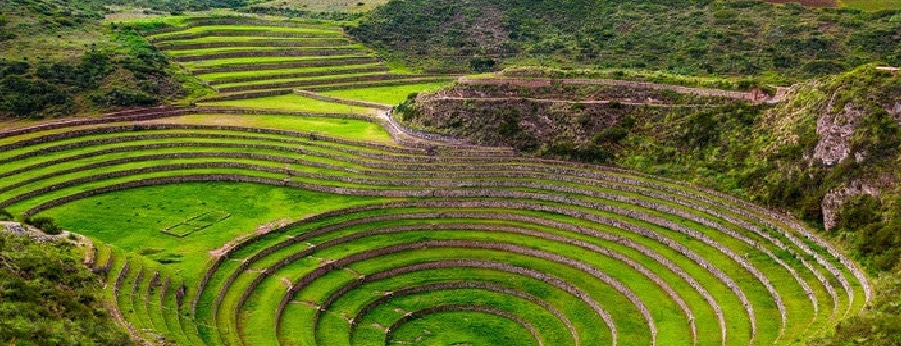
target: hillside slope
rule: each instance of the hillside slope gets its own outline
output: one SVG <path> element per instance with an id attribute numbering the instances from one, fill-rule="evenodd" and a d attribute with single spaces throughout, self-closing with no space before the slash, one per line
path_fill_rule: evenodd
<path id="1" fill-rule="evenodd" d="M 40 242 L 21 236 L 17 236 L 6 232 L 6 225 L 0 225 L 0 305 L 0 343 L 8 345 L 102 345 L 118 346 L 135 345 L 119 327 L 108 314 L 104 305 L 99 281 L 81 261 L 80 254 L 76 253 L 71 244 L 64 242 Z"/>
<path id="2" fill-rule="evenodd" d="M 773 106 L 728 98 L 682 94 L 671 91 L 607 86 L 564 85 L 559 82 L 539 86 L 476 84 L 463 84 L 412 99 L 399 107 L 399 117 L 413 126 L 465 137 L 479 144 L 508 145 L 546 157 L 604 163 L 695 182 L 744 196 L 766 205 L 797 210 L 805 220 L 822 225 L 848 241 L 860 259 L 875 269 L 888 270 L 898 263 L 899 214 L 896 207 L 900 191 L 896 187 L 901 178 L 895 168 L 901 158 L 901 77 L 866 66 L 840 75 L 798 85 L 788 91 L 785 101 Z"/>
<path id="3" fill-rule="evenodd" d="M 116 26 L 106 26 L 101 22 L 108 11 L 105 2 L 93 0 L 80 0 L 69 2 L 49 0 L 13 0 L 0 3 L 0 67 L 0 118 L 40 118 L 114 109 L 124 107 L 156 105 L 164 101 L 176 99 L 184 95 L 181 83 L 177 79 L 178 72 L 170 66 L 168 59 L 152 47 L 136 33 Z"/>
<path id="4" fill-rule="evenodd" d="M 489 70 L 501 63 L 630 68 L 665 70 L 690 74 L 776 74 L 793 78 L 815 76 L 838 72 L 868 62 L 882 60 L 890 64 L 900 64 L 901 13 L 891 11 L 868 13 L 845 9 L 819 9 L 802 7 L 796 4 L 771 4 L 758 1 L 710 1 L 666 0 L 643 1 L 579 0 L 572 1 L 528 0 L 503 1 L 497 0 L 411 0 L 391 2 L 377 9 L 356 28 L 350 32 L 360 40 L 392 53 L 385 53 L 426 69 Z"/>

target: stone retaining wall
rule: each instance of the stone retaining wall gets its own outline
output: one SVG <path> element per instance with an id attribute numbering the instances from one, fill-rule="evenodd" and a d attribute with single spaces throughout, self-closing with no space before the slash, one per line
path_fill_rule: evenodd
<path id="1" fill-rule="evenodd" d="M 310 86 L 323 85 L 339 84 L 361 82 L 388 81 L 401 81 L 413 78 L 428 78 L 431 76 L 415 76 L 403 75 L 381 74 L 345 77 L 322 79 L 311 79 L 269 83 L 261 84 L 256 84 L 228 87 L 219 88 L 219 92 L 225 93 L 240 92 L 255 90 L 286 88 L 294 88 Z"/>
<path id="2" fill-rule="evenodd" d="M 684 94 L 691 94 L 701 96 L 721 97 L 754 102 L 766 102 L 771 100 L 770 96 L 757 92 L 740 92 L 717 89 L 699 88 L 692 88 L 679 86 L 622 80 L 584 79 L 528 79 L 506 78 L 480 79 L 461 78 L 458 82 L 462 84 L 481 85 L 515 85 L 533 88 L 550 86 L 555 83 L 566 85 L 604 85 L 640 89 L 663 90 L 668 90 Z"/>
<path id="3" fill-rule="evenodd" d="M 215 97 L 205 98 L 200 101 L 202 102 L 215 102 L 230 101 L 247 99 L 254 98 L 258 98 L 291 94 L 293 90 L 289 89 L 284 89 L 280 90 L 274 90 L 251 92 L 233 94 Z"/>
<path id="4" fill-rule="evenodd" d="M 166 37 L 151 37 L 147 40 L 153 44 L 166 41 L 195 39 L 209 37 L 258 37 L 281 38 L 296 38 L 300 39 L 307 38 L 339 38 L 344 36 L 340 34 L 316 33 L 282 32 L 263 30 L 211 30 L 200 33 L 189 33 L 165 36 Z"/>
<path id="5" fill-rule="evenodd" d="M 381 65 L 375 66 L 351 69 L 330 70 L 307 72 L 295 72 L 272 75 L 264 75 L 241 77 L 226 78 L 209 81 L 209 85 L 216 85 L 247 82 L 260 81 L 274 79 L 282 79 L 326 76 L 348 74 L 374 72 L 387 72 L 389 71 L 388 67 Z"/>
<path id="6" fill-rule="evenodd" d="M 448 78 L 444 77 L 443 78 L 438 77 L 434 78 L 429 78 L 409 79 L 393 81 L 387 81 L 378 83 L 356 84 L 340 85 L 306 88 L 307 90 L 319 92 L 337 90 L 356 89 L 374 87 L 394 86 L 405 85 L 410 85 L 441 82 L 448 81 Z"/>
<path id="7" fill-rule="evenodd" d="M 286 21 L 274 21 L 249 18 L 220 18 L 216 19 L 213 18 L 209 19 L 192 19 L 187 25 L 175 26 L 153 30 L 149 30 L 142 32 L 146 36 L 156 35 L 186 30 L 197 27 L 219 25 L 241 25 L 262 26 L 285 27 L 289 28 L 326 29 L 331 28 L 335 30 L 341 30 L 341 28 L 336 26 L 332 26 L 325 24 L 309 24 Z"/>
<path id="8" fill-rule="evenodd" d="M 659 218 L 653 217 L 631 210 L 626 210 L 602 205 L 599 209 L 622 215 L 626 215 L 688 234 L 719 250 L 741 264 L 759 279 L 768 289 L 777 301 L 777 305 L 781 307 L 781 301 L 775 291 L 768 283 L 763 275 L 755 270 L 752 265 L 746 263 L 730 251 L 716 242 L 697 232 L 668 221 Z M 128 175 L 138 172 L 146 173 L 152 171 L 174 169 L 188 169 L 192 167 L 200 168 L 223 167 L 243 168 L 276 173 L 282 172 L 281 169 L 268 167 L 231 163 L 202 163 L 198 164 L 171 165 L 131 171 L 117 172 L 118 176 Z M 34 190 L 31 194 L 22 194 L 4 202 L 3 206 L 41 194 L 49 192 L 45 189 Z M 796 273 L 777 258 L 776 261 L 790 271 L 805 289 L 809 296 L 813 299 L 813 295 L 808 286 L 798 277 Z M 667 210 L 669 213 L 693 220 L 700 223 L 705 223 L 696 216 L 676 210 Z M 54 186 L 56 188 L 62 188 L 83 183 L 83 181 L 78 180 Z M 88 181 L 108 178 L 115 175 L 108 174 L 93 177 L 83 178 Z M 363 179 L 348 178 L 348 181 L 356 183 L 374 183 Z M 758 246 L 758 250 L 767 254 L 772 258 L 776 258 L 773 254 Z M 555 186 L 529 186 L 534 188 L 553 189 Z M 374 181 L 381 185 L 389 185 L 389 181 Z M 639 201 L 631 201 L 639 205 L 644 204 Z M 578 204 L 577 200 L 566 202 Z M 415 183 L 400 184 L 414 186 Z M 565 191 L 571 193 L 577 193 L 581 191 Z M 734 231 L 731 236 L 738 238 Z M 608 196 L 599 196 L 603 198 L 612 198 Z"/>
<path id="9" fill-rule="evenodd" d="M 276 47 L 335 47 L 348 45 L 349 40 L 341 38 L 327 39 L 304 39 L 295 41 L 283 40 L 257 40 L 242 42 L 231 41 L 195 43 L 161 42 L 157 45 L 159 49 L 165 51 L 199 49 L 222 48 L 237 48 Z"/>
<path id="10" fill-rule="evenodd" d="M 104 124 L 112 122 L 153 120 L 162 118 L 190 114 L 194 113 L 189 109 L 178 109 L 176 110 L 169 110 L 157 112 L 153 111 L 147 113 L 143 113 L 120 115 L 113 114 L 112 116 L 107 116 L 99 118 L 79 119 L 60 121 L 37 125 L 5 131 L 0 131 L 0 138 L 5 138 L 38 132 L 77 126 Z M 11 148 L 4 145 L 3 148 Z"/>
<path id="11" fill-rule="evenodd" d="M 575 345 L 580 345 L 580 337 L 571 320 L 557 308 L 535 296 L 518 290 L 495 284 L 483 282 L 452 282 L 432 284 L 404 289 L 389 293 L 371 302 L 359 310 L 355 316 L 350 321 L 352 328 L 349 334 L 353 336 L 353 331 L 358 321 L 376 306 L 382 305 L 391 299 L 419 293 L 446 290 L 475 289 L 510 295 L 528 301 L 541 307 L 556 317 L 569 331 Z M 313 325 L 317 325 L 322 312 L 327 310 L 331 303 L 351 288 L 355 288 L 362 284 L 374 281 L 382 275 L 369 275 L 351 285 L 344 286 L 338 291 L 343 293 L 337 295 L 331 294 L 316 312 Z"/>
<path id="12" fill-rule="evenodd" d="M 236 58 L 269 57 L 291 57 L 342 56 L 353 55 L 362 56 L 367 53 L 357 48 L 350 47 L 348 48 L 314 49 L 272 50 L 237 51 L 210 53 L 200 55 L 182 56 L 174 56 L 169 59 L 176 62 L 191 62 L 221 59 Z"/>
<path id="13" fill-rule="evenodd" d="M 369 57 L 367 58 L 339 58 L 319 60 L 303 61 L 291 61 L 275 63 L 255 64 L 248 64 L 221 66 L 204 68 L 199 68 L 191 70 L 191 74 L 198 75 L 210 73 L 227 72 L 252 71 L 290 69 L 294 68 L 313 67 L 344 66 L 377 63 L 381 62 L 378 58 Z"/>
<path id="14" fill-rule="evenodd" d="M 386 333 L 384 341 L 386 345 L 390 343 L 392 332 L 403 324 L 410 320 L 436 313 L 458 311 L 467 311 L 485 313 L 494 315 L 508 319 L 518 324 L 523 328 L 529 331 L 532 337 L 538 344 L 538 346 L 544 346 L 541 336 L 535 327 L 528 323 L 525 319 L 507 312 L 503 310 L 488 306 L 466 305 L 444 305 L 427 308 L 404 315 L 392 325 L 386 329 Z"/>
<path id="15" fill-rule="evenodd" d="M 299 95 L 305 97 L 327 102 L 339 103 L 354 106 L 372 108 L 378 109 L 384 111 L 388 111 L 394 108 L 393 106 L 385 104 L 345 99 L 326 95 L 305 90 L 295 90 L 294 92 Z"/>
<path id="16" fill-rule="evenodd" d="M 604 320 L 610 330 L 613 344 L 617 343 L 617 329 L 612 317 L 601 305 L 588 294 L 577 287 L 566 282 L 559 278 L 533 269 L 515 266 L 504 263 L 476 260 L 459 259 L 429 262 L 391 269 L 390 273 L 399 274 L 424 270 L 460 267 L 469 267 L 498 270 L 539 280 L 557 288 L 581 300 L 594 310 L 596 314 Z M 299 289 L 328 272 L 346 266 L 351 263 L 411 249 L 420 249 L 429 247 L 424 242 L 388 247 L 352 255 L 322 266 L 298 281 L 288 291 L 284 297 L 277 311 L 276 318 L 276 333 L 280 331 L 280 322 L 285 308 Z"/>

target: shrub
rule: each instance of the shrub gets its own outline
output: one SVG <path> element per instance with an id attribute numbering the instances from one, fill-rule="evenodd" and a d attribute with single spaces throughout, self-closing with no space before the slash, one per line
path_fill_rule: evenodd
<path id="1" fill-rule="evenodd" d="M 12 221 L 14 218 L 12 214 L 7 211 L 3 209 L 0 209 L 0 221 Z"/>
<path id="2" fill-rule="evenodd" d="M 29 218 L 25 220 L 26 224 L 33 226 L 39 229 L 48 234 L 57 235 L 62 233 L 62 229 L 56 224 L 54 219 L 50 217 L 35 217 L 33 218 Z"/>
<path id="3" fill-rule="evenodd" d="M 151 106 L 157 103 L 159 101 L 152 96 L 140 91 L 118 88 L 112 88 L 114 89 L 104 92 L 99 92 L 91 95 L 90 98 L 94 104 L 102 107 L 121 106 L 125 107 L 132 106 Z"/>

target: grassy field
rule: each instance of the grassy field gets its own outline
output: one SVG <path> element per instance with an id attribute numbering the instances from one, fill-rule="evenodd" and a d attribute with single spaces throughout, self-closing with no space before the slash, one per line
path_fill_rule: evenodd
<path id="1" fill-rule="evenodd" d="M 896 10 L 901 9 L 901 0 L 839 0 L 840 4 L 845 7 L 854 8 L 868 11 L 891 10 Z"/>
<path id="2" fill-rule="evenodd" d="M 391 343 L 410 342 L 421 339 L 424 345 L 458 345 L 462 344 L 483 345 L 537 345 L 537 340 L 527 337 L 530 332 L 511 320 L 498 318 L 493 315 L 482 313 L 446 312 L 427 316 L 402 325 L 397 331 L 392 334 Z"/>
<path id="3" fill-rule="evenodd" d="M 196 62 L 184 62 L 183 65 L 189 68 L 202 68 L 207 67 L 230 66 L 256 64 L 274 63 L 283 62 L 309 61 L 330 60 L 357 57 L 361 55 L 333 55 L 335 56 L 321 57 L 317 56 L 303 57 L 266 57 L 244 58 L 232 58 L 211 60 Z"/>
<path id="4" fill-rule="evenodd" d="M 189 280 L 198 280 L 210 256 L 209 252 L 219 248 L 234 239 L 254 232 L 257 228 L 268 223 L 284 221 L 352 205 L 373 202 L 370 198 L 339 196 L 253 184 L 211 183 L 195 183 L 127 190 L 86 199 L 52 210 L 48 215 L 57 218 L 65 228 L 130 252 L 150 254 L 152 258 L 174 261 L 173 265 Z M 209 211 L 222 211 L 230 213 L 230 217 L 204 230 L 183 238 L 163 234 L 161 230 L 169 225 L 182 222 L 185 218 Z M 292 205 L 290 209 L 276 207 L 281 205 Z"/>
<path id="5" fill-rule="evenodd" d="M 316 100 L 293 94 L 275 96 L 240 100 L 200 103 L 201 106 L 234 107 L 256 109 L 264 109 L 307 112 L 340 113 L 359 113 L 366 114 L 372 111 L 366 108 Z"/>
<path id="6" fill-rule="evenodd" d="M 332 51 L 354 50 L 362 47 L 358 45 L 346 45 L 348 46 L 322 47 L 255 47 L 254 50 L 261 52 L 277 52 L 286 51 L 301 52 L 305 51 L 309 52 L 334 50 Z M 168 52 L 172 57 L 194 56 L 221 53 L 246 51 L 248 48 L 238 47 L 228 47 L 226 48 L 210 48 L 183 50 L 177 50 Z"/>
<path id="7" fill-rule="evenodd" d="M 347 74 L 318 76 L 312 76 L 285 78 L 281 78 L 276 76 L 272 76 L 272 79 L 261 80 L 222 84 L 217 85 L 217 87 L 222 88 L 238 86 L 261 85 L 266 85 L 272 83 L 299 82 L 312 81 L 318 81 L 318 84 L 330 84 L 332 80 L 338 79 L 375 76 L 381 76 L 387 74 L 383 71 L 378 71 L 374 72 L 348 72 Z"/>
<path id="8" fill-rule="evenodd" d="M 449 84 L 449 82 L 416 84 L 382 87 L 363 88 L 329 91 L 321 92 L 324 94 L 341 98 L 371 102 L 387 104 L 398 104 L 404 101 L 410 94 L 435 90 Z"/>
<path id="9" fill-rule="evenodd" d="M 208 25 L 189 28 L 183 30 L 161 34 L 148 36 L 153 39 L 162 39 L 183 34 L 191 34 L 204 33 L 214 31 L 236 31 L 240 32 L 261 31 L 277 33 L 319 34 L 327 34 L 340 37 L 342 31 L 334 29 L 325 29 L 285 27 L 254 25 Z"/>
<path id="10" fill-rule="evenodd" d="M 324 117 L 308 117 L 294 116 L 262 115 L 249 117 L 240 115 L 201 115 L 178 116 L 158 123 L 177 124 L 208 124 L 238 126 L 254 128 L 265 128 L 318 133 L 334 137 L 358 141 L 381 143 L 393 143 L 392 139 L 385 129 L 374 123 L 358 120 L 341 119 Z M 335 104 L 327 103 L 322 107 L 329 107 Z M 311 111 L 309 110 L 295 109 L 294 111 Z M 247 103 L 240 106 L 247 107 Z M 281 110 L 292 110 L 289 108 Z M 320 112 L 327 109 L 323 108 Z"/>
<path id="11" fill-rule="evenodd" d="M 211 73 L 202 75 L 202 79 L 209 81 L 215 81 L 227 79 L 252 77 L 273 76 L 294 73 L 334 72 L 338 74 L 342 71 L 364 68 L 382 66 L 377 63 L 370 63 L 366 64 L 337 66 L 300 68 L 273 70 L 245 71 Z"/>
<path id="12" fill-rule="evenodd" d="M 286 7 L 295 8 L 308 11 L 317 12 L 364 12 L 369 11 L 380 5 L 385 4 L 387 0 L 346 1 L 342 0 L 271 0 L 269 1 L 260 1 L 258 6 L 281 7 Z"/>

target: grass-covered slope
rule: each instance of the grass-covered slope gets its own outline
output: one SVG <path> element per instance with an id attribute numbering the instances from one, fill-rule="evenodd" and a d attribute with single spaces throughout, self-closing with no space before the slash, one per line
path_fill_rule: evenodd
<path id="1" fill-rule="evenodd" d="M 103 2 L 86 0 L 68 2 L 44 0 L 13 0 L 0 3 L 0 75 L 0 118 L 39 118 L 93 112 L 131 106 L 149 106 L 181 97 L 184 93 L 174 71 L 166 58 L 135 33 L 115 26 L 106 27 L 100 22 L 108 11 Z"/>
<path id="2" fill-rule="evenodd" d="M 374 11 L 350 32 L 354 37 L 412 65 L 429 69 L 469 70 L 489 70 L 504 64 L 539 64 L 667 70 L 687 74 L 712 74 L 779 75 L 791 78 L 829 74 L 872 61 L 882 61 L 899 66 L 901 30 L 898 10 L 870 13 L 846 9 L 808 8 L 793 4 L 772 4 L 761 1 L 705 0 L 628 1 L 482 0 L 451 1 L 411 0 L 390 2 Z"/>
<path id="3" fill-rule="evenodd" d="M 5 225 L 0 225 L 0 343 L 11 345 L 102 345 L 118 346 L 135 345 L 119 327 L 108 314 L 103 297 L 101 284 L 82 262 L 83 255 L 71 244 L 65 241 L 55 242 L 41 242 L 6 232 Z"/>

